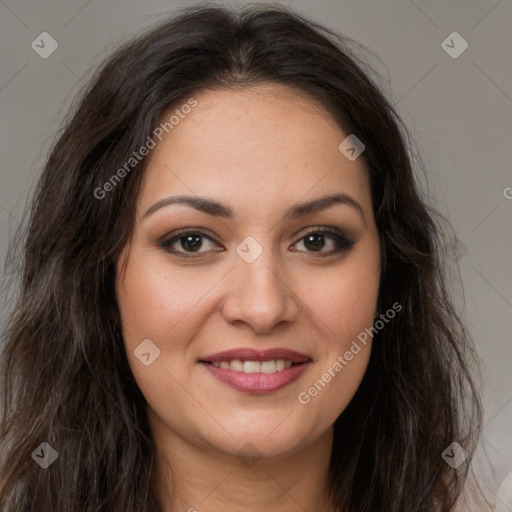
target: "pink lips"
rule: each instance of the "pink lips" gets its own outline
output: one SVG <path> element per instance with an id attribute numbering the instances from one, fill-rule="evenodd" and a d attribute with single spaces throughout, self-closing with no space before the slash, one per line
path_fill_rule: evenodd
<path id="1" fill-rule="evenodd" d="M 312 360 L 306 355 L 286 349 L 271 349 L 263 351 L 245 349 L 234 349 L 210 355 L 201 359 L 200 363 L 218 379 L 223 382 L 240 391 L 253 394 L 262 394 L 274 392 L 284 387 L 299 378 Z M 289 368 L 269 374 L 261 373 L 245 373 L 213 366 L 212 362 L 231 361 L 237 359 L 255 361 L 262 361 L 282 359 L 290 361 L 294 364 Z"/>

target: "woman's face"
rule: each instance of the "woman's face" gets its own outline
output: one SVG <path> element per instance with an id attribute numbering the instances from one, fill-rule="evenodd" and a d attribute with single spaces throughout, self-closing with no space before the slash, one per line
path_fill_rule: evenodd
<path id="1" fill-rule="evenodd" d="M 152 151 L 137 202 L 137 216 L 131 243 L 125 248 L 118 261 L 117 290 L 127 357 L 136 380 L 149 405 L 149 418 L 154 430 L 181 438 L 199 447 L 235 455 L 246 445 L 263 456 L 287 454 L 317 440 L 326 433 L 354 395 L 366 370 L 371 348 L 370 337 L 365 347 L 356 337 L 373 324 L 377 301 L 380 267 L 378 234 L 373 216 L 368 175 L 361 157 L 350 161 L 338 147 L 347 136 L 320 105 L 280 85 L 266 85 L 243 90 L 209 90 L 193 96 L 198 104 L 167 133 Z M 185 195 L 196 202 L 196 207 L 169 198 Z M 322 202 L 322 197 L 338 195 L 342 201 Z M 310 232 L 329 231 L 321 236 Z"/>

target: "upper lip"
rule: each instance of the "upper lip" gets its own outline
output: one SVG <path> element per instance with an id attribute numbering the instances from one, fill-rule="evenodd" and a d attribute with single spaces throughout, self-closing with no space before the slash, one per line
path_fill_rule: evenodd
<path id="1" fill-rule="evenodd" d="M 261 351 L 259 350 L 247 348 L 238 348 L 220 352 L 201 358 L 200 361 L 209 362 L 218 362 L 235 360 L 235 359 L 247 361 L 264 361 L 280 359 L 288 360 L 294 363 L 299 363 L 311 361 L 311 358 L 301 353 L 292 350 L 281 348 L 270 349 Z"/>

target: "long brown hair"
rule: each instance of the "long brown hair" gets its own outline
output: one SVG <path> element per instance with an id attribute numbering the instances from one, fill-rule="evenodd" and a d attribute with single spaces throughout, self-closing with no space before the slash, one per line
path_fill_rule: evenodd
<path id="1" fill-rule="evenodd" d="M 18 295 L 3 338 L 0 440 L 0 509 L 4 512 L 116 512 L 157 510 L 151 490 L 154 449 L 146 415 L 146 402 L 130 371 L 124 348 L 114 287 L 117 256 L 129 239 L 134 220 L 134 208 L 147 157 L 143 159 L 105 194 L 96 192 L 148 140 L 164 111 L 200 90 L 216 87 L 239 87 L 261 83 L 281 83 L 320 100 L 346 134 L 355 134 L 365 145 L 363 158 L 370 177 L 373 209 L 384 253 L 378 308 L 383 312 L 396 302 L 404 307 L 396 318 L 376 334 L 367 371 L 357 393 L 335 423 L 329 489 L 335 508 L 343 512 L 410 512 L 451 511 L 463 487 L 481 424 L 481 405 L 471 368 L 476 362 L 469 335 L 452 302 L 445 266 L 443 217 L 429 207 L 415 175 L 422 165 L 413 155 L 411 139 L 390 102 L 379 89 L 370 69 L 356 57 L 352 41 L 284 7 L 254 4 L 237 9 L 211 5 L 189 7 L 117 50 L 100 69 L 81 97 L 50 154 L 39 181 L 23 237 L 22 268 Z M 30 456 L 45 441 L 59 453 L 50 468 L 41 469 Z M 454 469 L 443 460 L 442 452 L 455 441 L 469 454 L 465 462 Z"/>

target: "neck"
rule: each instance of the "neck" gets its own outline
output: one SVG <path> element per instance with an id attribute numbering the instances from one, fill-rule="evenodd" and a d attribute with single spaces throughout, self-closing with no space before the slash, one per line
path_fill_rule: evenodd
<path id="1" fill-rule="evenodd" d="M 250 448 L 245 455 L 228 453 L 208 445 L 199 446 L 170 431 L 168 427 L 153 421 L 153 433 L 156 449 L 156 458 L 152 485 L 161 512 L 238 512 L 242 510 L 249 512 L 266 512 L 277 509 L 281 512 L 312 511 L 334 511 L 327 500 L 325 492 L 332 446 L 332 427 L 310 445 L 298 448 L 296 452 L 266 457 L 251 457 Z"/>

